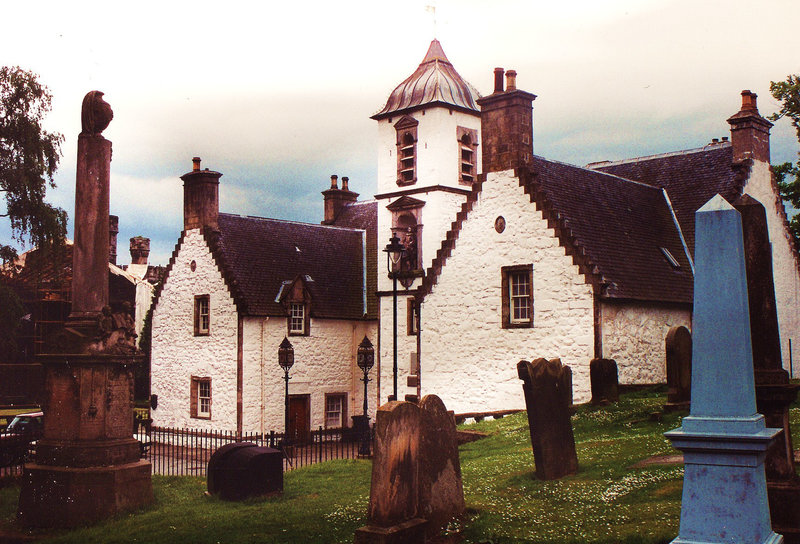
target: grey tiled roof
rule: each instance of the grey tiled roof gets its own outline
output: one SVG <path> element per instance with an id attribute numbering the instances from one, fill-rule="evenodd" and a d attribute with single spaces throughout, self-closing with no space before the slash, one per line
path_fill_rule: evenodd
<path id="1" fill-rule="evenodd" d="M 219 214 L 219 232 L 206 231 L 206 239 L 241 312 L 247 315 L 286 316 L 286 310 L 276 299 L 284 282 L 290 282 L 301 276 L 306 276 L 312 298 L 311 317 L 326 318 L 360 319 L 365 317 L 365 285 L 364 262 L 365 230 L 319 225 L 272 219 Z"/>
<path id="2" fill-rule="evenodd" d="M 743 185 L 750 163 L 746 162 L 734 166 L 731 143 L 711 144 L 703 148 L 609 163 L 600 163 L 591 166 L 596 170 L 643 182 L 666 190 L 671 201 L 690 251 L 694 255 L 694 215 L 696 210 L 718 193 L 731 203 L 742 193 Z"/>
<path id="3" fill-rule="evenodd" d="M 572 252 L 577 263 L 600 282 L 602 297 L 683 303 L 692 301 L 692 277 L 691 268 L 673 218 L 668 202 L 659 188 L 596 171 L 534 157 L 532 168 L 524 179 L 529 193 L 554 228 L 562 244 Z M 667 249 L 680 266 L 675 268 L 660 249 Z"/>

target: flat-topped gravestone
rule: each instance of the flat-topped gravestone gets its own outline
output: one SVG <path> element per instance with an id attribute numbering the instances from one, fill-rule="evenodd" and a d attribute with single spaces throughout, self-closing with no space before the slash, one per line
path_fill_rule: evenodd
<path id="1" fill-rule="evenodd" d="M 617 403 L 619 399 L 618 367 L 616 361 L 612 359 L 597 358 L 590 361 L 591 401 L 592 405 Z"/>
<path id="2" fill-rule="evenodd" d="M 544 480 L 556 479 L 578 472 L 578 463 L 570 417 L 571 391 L 567 390 L 571 383 L 571 370 L 556 359 L 549 361 L 540 357 L 532 362 L 520 361 L 517 366 L 519 379 L 523 380 L 523 389 L 526 403 L 531 440 L 537 478 Z"/>
<path id="3" fill-rule="evenodd" d="M 789 425 L 789 407 L 796 397 L 798 386 L 789 383 L 788 371 L 783 370 L 774 286 L 771 248 L 764 205 L 745 193 L 733 204 L 742 216 L 749 309 L 757 409 L 764 417 L 768 426 L 782 429 L 767 452 L 765 464 L 770 511 L 773 529 L 784 536 L 786 543 L 800 543 L 800 481 L 795 470 L 791 432 Z"/>
<path id="4" fill-rule="evenodd" d="M 675 326 L 669 330 L 665 340 L 667 379 L 668 389 L 667 402 L 663 409 L 670 411 L 688 409 L 690 405 L 691 391 L 691 362 L 692 340 L 691 334 L 685 326 Z"/>
<path id="5" fill-rule="evenodd" d="M 718 194 L 696 212 L 696 229 L 691 401 L 691 414 L 683 419 L 681 428 L 665 433 L 675 447 L 683 451 L 685 470 L 679 535 L 674 543 L 781 543 L 784 539 L 772 531 L 768 506 L 764 465 L 767 447 L 779 430 L 766 428 L 763 416 L 756 412 L 748 301 L 741 218 L 738 212 Z"/>

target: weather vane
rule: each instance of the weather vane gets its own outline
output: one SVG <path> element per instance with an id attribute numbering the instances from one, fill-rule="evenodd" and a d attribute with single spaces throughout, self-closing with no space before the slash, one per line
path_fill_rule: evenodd
<path id="1" fill-rule="evenodd" d="M 436 14 L 436 6 L 434 5 L 426 5 L 425 10 L 430 13 L 432 14 L 433 26 L 433 37 L 436 38 L 437 31 Z"/>

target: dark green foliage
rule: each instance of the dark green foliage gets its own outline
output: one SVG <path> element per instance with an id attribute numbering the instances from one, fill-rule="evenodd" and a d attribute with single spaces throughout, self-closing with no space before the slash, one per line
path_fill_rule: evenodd
<path id="1" fill-rule="evenodd" d="M 15 360 L 19 353 L 19 348 L 17 340 L 19 331 L 21 327 L 21 320 L 25 312 L 23 305 L 16 293 L 11 288 L 4 284 L 0 283 L 0 362 L 7 362 Z"/>
<path id="2" fill-rule="evenodd" d="M 62 246 L 65 238 L 67 218 L 64 210 L 46 203 L 44 199 L 47 187 L 56 187 L 53 178 L 61 155 L 60 146 L 63 140 L 62 134 L 45 131 L 41 123 L 51 108 L 52 97 L 47 87 L 39 83 L 37 74 L 16 67 L 0 67 L 0 191 L 5 199 L 6 209 L 0 216 L 10 220 L 13 239 L 22 242 L 28 242 L 43 250 L 56 246 Z M 15 250 L 8 244 L 0 243 L 0 262 L 8 262 L 15 257 Z"/>
<path id="3" fill-rule="evenodd" d="M 797 133 L 798 140 L 800 141 L 800 77 L 796 75 L 789 75 L 785 81 L 770 83 L 770 91 L 773 97 L 781 102 L 781 108 L 779 112 L 769 116 L 769 120 L 776 121 L 787 116 L 791 121 Z M 792 205 L 796 209 L 800 209 L 800 158 L 795 165 L 789 162 L 773 166 L 776 177 L 781 198 Z M 800 248 L 800 214 L 794 216 L 790 222 L 790 228 L 796 243 Z"/>

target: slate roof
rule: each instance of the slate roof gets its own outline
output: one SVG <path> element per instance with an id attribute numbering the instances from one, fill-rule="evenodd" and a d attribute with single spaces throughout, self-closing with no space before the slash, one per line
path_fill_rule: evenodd
<path id="1" fill-rule="evenodd" d="M 318 318 L 365 319 L 365 284 L 364 263 L 365 231 L 360 229 L 318 225 L 266 218 L 248 217 L 219 213 L 219 231 L 206 230 L 204 234 L 240 312 L 247 315 L 286 316 L 286 310 L 276 299 L 284 282 L 290 282 L 304 275 L 312 297 L 311 316 Z"/>
<path id="2" fill-rule="evenodd" d="M 376 200 L 357 202 L 344 207 L 334 221 L 334 226 L 362 229 L 366 230 L 366 238 L 367 250 L 366 254 L 367 264 L 367 317 L 371 319 L 378 319 L 377 276 L 378 245 L 377 236 L 377 214 L 378 206 Z"/>
<path id="3" fill-rule="evenodd" d="M 565 247 L 572 247 L 579 263 L 602 283 L 601 297 L 670 302 L 691 302 L 693 278 L 689 261 L 685 251 L 668 202 L 660 188 L 596 171 L 534 157 L 532 168 L 526 180 L 527 188 L 539 208 L 556 228 L 557 234 Z M 660 249 L 666 248 L 680 266 L 675 268 Z"/>
<path id="4" fill-rule="evenodd" d="M 691 268 L 668 202 L 660 188 L 594 170 L 578 167 L 534 156 L 530 168 L 519 168 L 516 173 L 521 185 L 554 231 L 560 243 L 602 298 L 679 303 L 691 303 L 693 282 Z M 465 202 L 423 282 L 422 296 L 430 292 L 449 255 L 458 242 L 459 233 L 486 181 L 479 181 Z M 674 268 L 662 251 L 662 247 L 668 250 L 680 266 Z"/>
<path id="5" fill-rule="evenodd" d="M 378 120 L 401 113 L 407 113 L 431 105 L 439 104 L 477 115 L 479 111 L 476 101 L 480 96 L 477 90 L 461 77 L 447 58 L 438 40 L 433 39 L 423 60 L 414 72 L 392 91 L 384 107 L 370 118 Z"/>
<path id="6" fill-rule="evenodd" d="M 609 163 L 599 163 L 590 166 L 596 170 L 643 182 L 657 187 L 666 189 L 690 251 L 694 255 L 694 223 L 696 210 L 718 193 L 731 203 L 742 194 L 743 187 L 750 165 L 749 161 L 734 165 L 732 149 L 730 142 L 711 144 L 702 148 Z"/>

